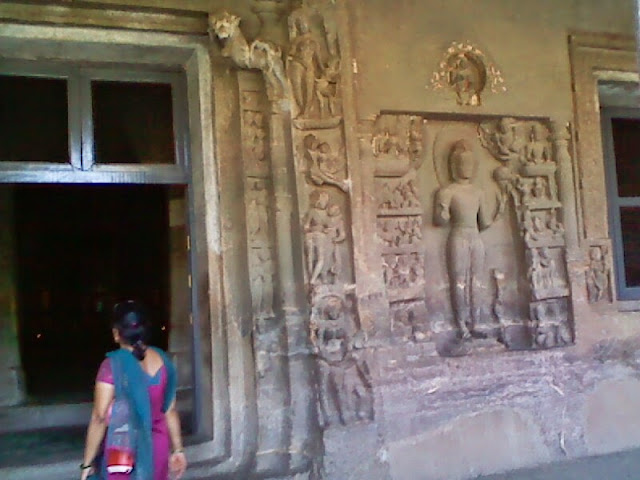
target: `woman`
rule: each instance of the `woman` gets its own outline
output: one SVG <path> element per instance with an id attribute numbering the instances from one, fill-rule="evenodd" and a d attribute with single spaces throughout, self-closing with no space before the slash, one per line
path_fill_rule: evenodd
<path id="1" fill-rule="evenodd" d="M 179 416 L 175 408 L 176 378 L 175 368 L 165 352 L 157 348 L 147 346 L 146 341 L 147 328 L 145 311 L 138 302 L 128 301 L 114 307 L 113 339 L 121 348 L 109 353 L 100 366 L 96 381 L 94 406 L 88 430 L 83 462 L 80 466 L 81 480 L 85 480 L 89 477 L 107 480 L 168 480 L 170 471 L 177 480 L 183 475 L 187 465 L 182 444 Z M 104 451 L 105 434 L 108 430 L 111 410 L 115 400 L 128 406 L 128 421 L 130 436 L 134 441 L 134 469 L 129 473 L 108 473 Z"/>

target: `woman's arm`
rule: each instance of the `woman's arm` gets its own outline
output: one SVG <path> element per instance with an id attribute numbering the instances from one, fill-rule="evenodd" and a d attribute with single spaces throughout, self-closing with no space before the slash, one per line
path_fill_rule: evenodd
<path id="1" fill-rule="evenodd" d="M 84 455 L 82 465 L 90 465 L 94 460 L 98 452 L 98 450 L 104 437 L 107 425 L 107 415 L 108 409 L 114 397 L 114 385 L 107 383 L 98 381 L 95 386 L 93 410 L 87 433 Z M 84 480 L 90 472 L 90 469 L 83 469 L 81 479 Z"/>
<path id="2" fill-rule="evenodd" d="M 165 414 L 172 447 L 172 453 L 170 459 L 170 470 L 175 476 L 174 478 L 179 479 L 184 473 L 187 466 L 187 461 L 183 449 L 180 420 L 179 415 L 175 407 L 175 400 Z"/>

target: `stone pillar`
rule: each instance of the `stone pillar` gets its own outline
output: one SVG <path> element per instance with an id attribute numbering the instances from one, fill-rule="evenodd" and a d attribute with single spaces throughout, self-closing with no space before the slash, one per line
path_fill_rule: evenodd
<path id="1" fill-rule="evenodd" d="M 551 123 L 553 138 L 554 152 L 558 167 L 557 172 L 558 193 L 563 212 L 562 219 L 565 230 L 566 254 L 567 273 L 571 289 L 571 302 L 573 313 L 573 318 L 586 318 L 589 314 L 587 309 L 586 286 L 584 271 L 584 261 L 580 246 L 576 200 L 576 188 L 574 180 L 572 159 L 569 150 L 570 131 L 568 122 L 556 120 Z M 576 323 L 573 327 L 576 342 L 580 335 L 580 324 Z"/>
<path id="2" fill-rule="evenodd" d="M 577 218 L 576 197 L 572 161 L 568 146 L 570 138 L 568 127 L 564 122 L 558 121 L 552 122 L 553 139 L 555 155 L 558 165 L 557 176 L 558 174 L 559 199 L 563 207 L 563 219 L 565 231 L 567 251 L 571 254 L 579 249 L 579 239 Z"/>
<path id="3" fill-rule="evenodd" d="M 19 347 L 17 307 L 16 269 L 15 254 L 15 234 L 14 223 L 13 190 L 11 186 L 2 185 L 0 189 L 0 407 L 16 405 L 24 401 L 25 396 L 22 370 Z"/>
<path id="4" fill-rule="evenodd" d="M 283 101 L 273 101 L 270 119 L 271 159 L 275 212 L 274 217 L 278 290 L 279 296 L 277 303 L 283 314 L 287 330 L 290 385 L 298 386 L 291 398 L 291 422 L 290 469 L 295 472 L 306 471 L 310 460 L 309 453 L 315 451 L 317 440 L 312 433 L 317 427 L 316 396 L 313 378 L 314 366 L 310 352 L 308 319 L 303 284 L 302 246 L 299 242 L 303 235 L 299 227 L 293 162 L 291 158 L 292 149 L 291 128 L 291 115 Z"/>

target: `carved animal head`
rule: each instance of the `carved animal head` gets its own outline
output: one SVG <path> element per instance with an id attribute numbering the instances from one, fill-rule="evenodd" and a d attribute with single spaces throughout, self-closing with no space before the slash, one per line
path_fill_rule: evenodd
<path id="1" fill-rule="evenodd" d="M 239 31 L 240 17 L 226 12 L 214 17 L 210 17 L 209 24 L 211 32 L 221 39 L 225 39 L 233 37 Z"/>

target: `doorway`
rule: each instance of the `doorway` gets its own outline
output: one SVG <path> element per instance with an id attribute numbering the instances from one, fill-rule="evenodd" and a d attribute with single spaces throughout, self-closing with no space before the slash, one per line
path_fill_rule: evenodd
<path id="1" fill-rule="evenodd" d="M 111 312 L 115 303 L 124 299 L 139 299 L 148 307 L 152 322 L 152 343 L 166 349 L 169 331 L 169 256 L 168 187 L 155 185 L 18 185 L 14 187 L 15 256 L 20 347 L 28 396 L 40 403 L 52 403 L 90 400 L 95 372 L 105 352 L 113 348 L 110 332 Z"/>

